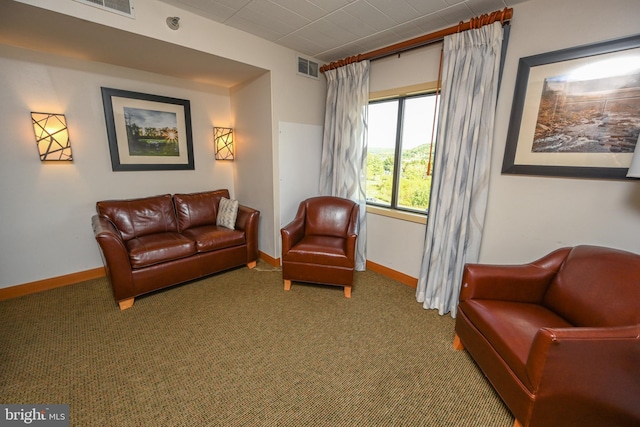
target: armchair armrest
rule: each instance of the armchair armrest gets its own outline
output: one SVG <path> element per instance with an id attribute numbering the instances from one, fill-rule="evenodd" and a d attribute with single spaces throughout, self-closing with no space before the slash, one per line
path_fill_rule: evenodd
<path id="1" fill-rule="evenodd" d="M 563 248 L 555 251 L 538 260 L 528 264 L 518 265 L 504 265 L 466 264 L 464 270 L 460 298 L 461 302 L 468 299 L 492 299 L 523 302 L 540 303 L 547 288 L 559 270 L 571 248 Z"/>
<path id="2" fill-rule="evenodd" d="M 640 394 L 640 325 L 631 325 L 618 327 L 605 327 L 543 328 L 538 331 L 533 342 L 526 365 L 526 371 L 533 388 L 533 393 L 543 390 L 546 398 L 555 400 L 559 396 L 570 396 L 585 406 L 582 411 L 602 411 L 617 411 L 625 416 L 634 411 L 636 417 L 640 417 L 640 408 L 637 404 L 637 398 Z"/>
<path id="3" fill-rule="evenodd" d="M 130 263 L 128 251 L 120 233 L 110 221 L 106 218 L 96 214 L 92 218 L 92 225 L 95 238 L 98 243 L 107 275 L 112 285 L 115 299 L 119 301 L 130 297 L 135 294 L 133 287 L 132 268 Z"/>
<path id="4" fill-rule="evenodd" d="M 235 227 L 240 230 L 244 230 L 246 239 L 248 255 L 247 261 L 249 262 L 257 260 L 259 254 L 258 250 L 259 234 L 258 236 L 259 224 L 259 220 L 260 212 L 257 210 L 243 205 L 239 205 Z"/>
<path id="5" fill-rule="evenodd" d="M 304 216 L 297 215 L 291 222 L 281 229 L 282 245 L 282 255 L 288 253 L 291 248 L 304 237 L 304 224 L 305 226 Z"/>

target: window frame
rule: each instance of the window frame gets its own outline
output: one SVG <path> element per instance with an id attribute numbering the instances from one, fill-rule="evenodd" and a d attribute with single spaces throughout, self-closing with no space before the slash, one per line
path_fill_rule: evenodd
<path id="1" fill-rule="evenodd" d="M 398 206 L 399 191 L 401 176 L 402 133 L 404 110 L 404 103 L 407 99 L 425 96 L 439 96 L 439 88 L 436 81 L 424 84 L 408 87 L 403 90 L 391 90 L 370 94 L 368 105 L 394 100 L 398 100 L 396 135 L 394 151 L 394 171 L 392 183 L 392 192 L 390 205 L 386 205 L 368 201 L 366 203 L 368 212 L 405 220 L 413 222 L 426 223 L 426 219 L 428 215 L 428 207 L 425 211 L 404 207 Z M 436 109 L 438 105 L 438 101 L 436 99 Z"/>

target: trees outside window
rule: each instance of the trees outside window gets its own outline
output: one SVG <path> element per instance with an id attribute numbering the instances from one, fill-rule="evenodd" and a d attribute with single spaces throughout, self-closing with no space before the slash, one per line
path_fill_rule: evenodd
<path id="1" fill-rule="evenodd" d="M 368 204 L 426 214 L 429 204 L 435 144 L 434 117 L 437 121 L 437 108 L 436 95 L 432 93 L 386 99 L 369 103 L 368 123 L 367 181 L 366 188 Z"/>

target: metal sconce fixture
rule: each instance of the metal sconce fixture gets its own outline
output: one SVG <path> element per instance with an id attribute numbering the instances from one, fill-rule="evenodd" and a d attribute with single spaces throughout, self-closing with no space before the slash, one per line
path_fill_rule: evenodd
<path id="1" fill-rule="evenodd" d="M 215 160 L 234 160 L 234 149 L 233 130 L 232 128 L 214 127 L 213 129 L 214 133 Z"/>
<path id="2" fill-rule="evenodd" d="M 70 142 L 65 115 L 61 114 L 41 113 L 32 112 L 31 114 L 35 137 L 41 161 L 73 161 Z"/>

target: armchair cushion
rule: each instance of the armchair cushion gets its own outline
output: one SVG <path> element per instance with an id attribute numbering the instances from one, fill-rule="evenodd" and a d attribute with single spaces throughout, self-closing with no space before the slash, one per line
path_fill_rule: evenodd
<path id="1" fill-rule="evenodd" d="M 334 266 L 352 267 L 353 263 L 349 259 L 346 249 L 346 243 L 344 238 L 331 236 L 309 235 L 302 238 L 287 254 L 287 261 L 292 262 L 307 262 L 312 258 L 314 263 L 329 266 L 336 265 Z"/>

